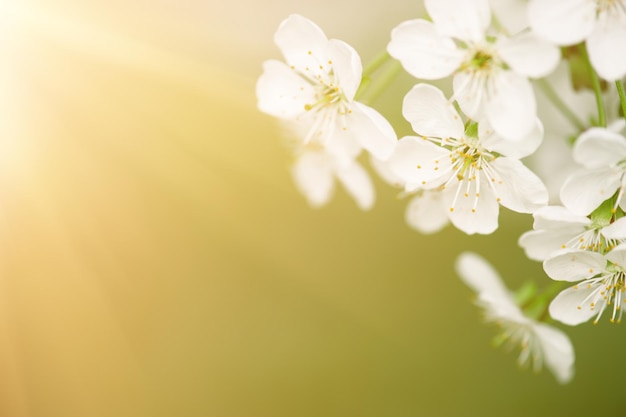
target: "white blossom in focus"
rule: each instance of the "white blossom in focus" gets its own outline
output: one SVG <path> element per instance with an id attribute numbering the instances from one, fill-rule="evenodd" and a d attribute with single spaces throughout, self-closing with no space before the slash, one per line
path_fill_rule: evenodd
<path id="1" fill-rule="evenodd" d="M 535 33 L 556 44 L 562 46 L 573 45 L 585 40 L 591 63 L 600 77 L 610 81 L 616 80 L 626 75 L 626 56 L 623 52 L 626 44 L 626 0 L 530 0 L 528 11 L 529 24 Z"/>
<path id="2" fill-rule="evenodd" d="M 626 182 L 626 138 L 615 130 L 623 129 L 623 119 L 609 128 L 594 127 L 587 130 L 577 139 L 573 149 L 573 156 L 575 161 L 584 167 L 575 172 L 566 180 L 561 189 L 560 195 L 563 205 L 575 214 L 588 215 L 604 201 L 610 198 L 618 191 L 617 203 L 624 209 L 625 203 L 623 198 Z"/>
<path id="3" fill-rule="evenodd" d="M 559 281 L 578 282 L 578 284 L 563 291 L 551 302 L 549 310 L 553 318 L 569 325 L 577 325 L 587 321 L 595 316 L 594 322 L 597 323 L 605 311 L 609 311 L 611 322 L 620 321 L 626 304 L 624 298 L 626 294 L 625 284 L 626 268 L 626 244 L 621 244 L 605 254 L 577 249 L 567 249 L 545 260 L 543 265 L 545 271 L 551 278 Z"/>
<path id="4" fill-rule="evenodd" d="M 486 322 L 499 324 L 503 331 L 503 337 L 512 345 L 521 346 L 521 352 L 517 362 L 522 366 L 528 366 L 532 362 L 533 369 L 540 370 L 544 364 L 554 375 L 560 383 L 567 383 L 572 379 L 574 372 L 574 352 L 572 344 L 566 334 L 556 328 L 527 317 L 517 305 L 512 295 L 504 285 L 498 273 L 481 257 L 473 253 L 465 252 L 458 257 L 456 264 L 456 271 L 464 282 L 477 293 L 477 304 L 484 309 Z"/>
<path id="5" fill-rule="evenodd" d="M 545 260 L 551 255 L 563 249 L 579 249 L 600 252 L 616 246 L 626 238 L 626 217 L 623 217 L 612 223 L 608 222 L 594 222 L 585 216 L 577 215 L 571 212 L 567 208 L 560 206 L 547 206 L 539 209 L 533 215 L 534 219 L 533 230 L 525 233 L 519 238 L 519 245 L 523 248 L 530 259 L 541 261 Z"/>
<path id="6" fill-rule="evenodd" d="M 303 143 L 317 142 L 325 145 L 334 141 L 354 139 L 365 149 L 380 159 L 386 159 L 393 150 L 397 140 L 396 134 L 387 120 L 374 109 L 354 100 L 356 92 L 360 85 L 362 73 L 362 64 L 356 51 L 343 41 L 333 39 L 329 40 L 319 27 L 309 20 L 299 15 L 292 15 L 283 21 L 275 35 L 274 40 L 283 53 L 286 63 L 275 60 L 268 60 L 263 65 L 264 71 L 257 82 L 256 89 L 259 110 L 284 120 L 294 121 L 307 126 L 309 130 L 303 138 Z"/>
<path id="7" fill-rule="evenodd" d="M 494 133 L 487 122 L 481 121 L 473 134 L 467 134 L 461 117 L 439 89 L 426 84 L 418 84 L 406 95 L 403 105 L 403 114 L 420 137 L 408 136 L 401 139 L 389 160 L 389 166 L 404 183 L 406 191 L 410 192 L 418 189 L 439 190 L 447 207 L 447 215 L 455 226 L 466 233 L 490 234 L 497 229 L 499 205 L 521 213 L 531 213 L 548 203 L 547 191 L 541 180 L 520 162 L 519 158 L 529 155 L 540 145 L 543 130 L 539 121 L 535 119 L 535 128 L 525 140 L 515 142 L 504 140 Z"/>
<path id="8" fill-rule="evenodd" d="M 504 35 L 488 33 L 491 21 L 491 11 L 487 0 L 425 0 L 425 6 L 433 22 L 420 19 L 406 21 L 393 29 L 388 49 L 390 55 L 399 60 L 408 73 L 418 78 L 432 80 L 444 78 L 453 74 L 454 99 L 459 103 L 464 113 L 475 120 L 486 119 L 502 138 L 518 141 L 529 135 L 535 127 L 537 114 L 534 92 L 528 78 L 539 78 L 548 75 L 556 66 L 561 56 L 558 49 L 527 31 L 508 37 Z"/>

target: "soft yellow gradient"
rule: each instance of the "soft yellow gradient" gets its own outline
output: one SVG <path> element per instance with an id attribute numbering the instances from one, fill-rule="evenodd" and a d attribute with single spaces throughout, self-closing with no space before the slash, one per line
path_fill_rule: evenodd
<path id="1" fill-rule="evenodd" d="M 560 415 L 620 411 L 624 340 L 620 326 L 568 329 L 578 349 L 578 378 L 568 387 L 558 387 L 548 373 L 538 376 L 516 370 L 514 355 L 492 350 L 488 343 L 495 331 L 483 325 L 470 293 L 454 275 L 452 263 L 460 251 L 471 248 L 493 261 L 513 287 L 529 277 L 547 284 L 539 266 L 523 259 L 516 237 L 530 226 L 530 218 L 503 214 L 501 231 L 491 238 L 467 237 L 451 229 L 429 238 L 409 230 L 401 219 L 405 202 L 396 200 L 396 192 L 377 181 L 378 203 L 371 213 L 362 213 L 341 191 L 326 209 L 311 210 L 290 182 L 289 157 L 275 122 L 256 111 L 254 84 L 264 57 L 279 57 L 270 39 L 280 20 L 290 12 L 310 13 L 331 35 L 354 43 L 367 59 L 383 48 L 391 25 L 419 15 L 418 2 L 394 1 L 367 7 L 355 1 L 235 3 L 186 1 L 98 1 L 1 2 L 2 51 L 0 113 L 0 401 L 1 417 L 203 417 Z M 401 98 L 414 80 L 404 76 L 377 105 L 398 123 Z"/>

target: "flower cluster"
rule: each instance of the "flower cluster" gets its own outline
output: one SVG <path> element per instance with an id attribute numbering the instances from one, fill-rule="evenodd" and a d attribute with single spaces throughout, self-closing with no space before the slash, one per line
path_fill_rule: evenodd
<path id="1" fill-rule="evenodd" d="M 391 30 L 387 50 L 364 69 L 357 51 L 343 41 L 328 38 L 316 24 L 301 16 L 292 14 L 280 24 L 274 38 L 285 59 L 266 61 L 256 87 L 259 109 L 279 120 L 291 141 L 294 158 L 292 174 L 297 187 L 314 208 L 328 204 L 338 181 L 363 211 L 373 207 L 375 200 L 374 185 L 361 157 L 365 152 L 375 173 L 399 190 L 401 197 L 411 196 L 404 216 L 410 227 L 425 234 L 435 233 L 450 224 L 466 234 L 492 234 L 498 227 L 499 207 L 534 216 L 533 229 L 520 236 L 519 243 L 529 259 L 543 262 L 545 274 L 555 282 L 548 290 L 524 293 L 525 304 L 518 304 L 492 268 L 476 254 L 464 253 L 457 262 L 457 272 L 478 294 L 478 304 L 485 308 L 487 320 L 503 325 L 504 338 L 523 347 L 519 362 L 548 367 L 561 383 L 569 381 L 573 374 L 573 348 L 565 333 L 543 322 L 553 319 L 572 326 L 606 314 L 619 323 L 626 303 L 626 95 L 622 82 L 626 74 L 626 54 L 620 53 L 626 43 L 626 0 L 510 0 L 517 13 L 509 14 L 502 8 L 493 10 L 488 0 L 423 0 L 428 16 L 404 21 Z M 401 67 L 418 80 L 402 101 L 402 115 L 410 124 L 414 134 L 398 138 L 393 126 L 371 105 Z M 448 80 L 448 91 L 426 83 L 432 80 Z M 561 282 L 576 283 L 570 289 Z"/>

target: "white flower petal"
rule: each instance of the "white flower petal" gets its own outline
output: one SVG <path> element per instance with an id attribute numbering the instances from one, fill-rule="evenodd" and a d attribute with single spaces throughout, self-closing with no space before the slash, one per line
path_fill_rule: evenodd
<path id="1" fill-rule="evenodd" d="M 314 207 L 318 207 L 327 203 L 332 196 L 334 189 L 334 180 L 332 166 L 328 156 L 321 152 L 307 152 L 300 157 L 292 168 L 292 174 L 297 187 L 302 194 L 306 197 L 309 203 Z"/>
<path id="2" fill-rule="evenodd" d="M 558 294 L 549 306 L 549 311 L 552 318 L 568 325 L 577 325 L 588 321 L 591 317 L 595 316 L 602 307 L 603 301 L 600 301 L 593 309 L 590 305 L 591 301 L 588 296 L 604 284 L 596 283 L 588 287 L 585 285 L 571 287 Z"/>
<path id="3" fill-rule="evenodd" d="M 284 63 L 276 60 L 269 60 L 264 62 L 263 67 L 264 71 L 258 80 L 256 86 L 256 93 L 258 101 L 258 109 L 273 116 L 285 119 L 291 119 L 305 112 L 304 105 L 315 101 L 315 92 L 312 86 Z"/>
<path id="4" fill-rule="evenodd" d="M 626 239 L 626 217 L 622 217 L 609 225 L 601 229 L 601 233 L 605 238 L 610 239 L 620 239 L 618 240 Z"/>
<path id="5" fill-rule="evenodd" d="M 600 77 L 608 81 L 613 81 L 622 78 L 626 73 L 626 54 L 623 53 L 623 49 L 626 44 L 626 14 L 623 10 L 624 4 L 614 7 L 622 7 L 621 15 L 617 18 L 610 18 L 598 23 L 590 37 L 587 40 L 587 46 L 590 60 L 594 68 Z"/>
<path id="6" fill-rule="evenodd" d="M 560 198 L 563 204 L 573 213 L 586 216 L 594 210 L 604 201 L 612 196 L 619 187 L 621 183 L 621 172 L 614 168 L 609 167 L 590 170 L 580 170 L 571 175 L 564 183 L 560 191 Z"/>
<path id="7" fill-rule="evenodd" d="M 341 89 L 344 95 L 348 101 L 352 101 L 361 82 L 362 72 L 362 65 L 360 57 L 354 48 L 342 41 L 333 39 L 329 41 L 328 50 L 329 61 L 318 65 L 327 65 L 332 66 L 333 71 L 337 84 Z"/>
<path id="8" fill-rule="evenodd" d="M 491 190 L 486 183 L 482 185 L 480 192 L 480 197 L 476 197 L 477 192 L 476 187 L 477 181 L 471 181 L 467 187 L 467 181 L 463 181 L 460 185 L 458 181 L 454 181 L 443 191 L 445 200 L 449 208 L 448 216 L 453 225 L 467 234 L 489 234 L 494 232 L 498 226 L 499 205 Z"/>
<path id="9" fill-rule="evenodd" d="M 596 22 L 596 1 L 592 0 L 531 0 L 528 5 L 529 21 L 532 30 L 546 39 L 559 45 L 570 45 L 578 43 L 587 38 L 592 32 Z"/>
<path id="10" fill-rule="evenodd" d="M 411 199 L 405 210 L 405 219 L 409 226 L 418 231 L 425 234 L 430 234 L 438 232 L 449 223 L 447 211 L 447 207 L 444 206 L 442 193 L 438 191 L 424 190 L 422 193 Z"/>
<path id="11" fill-rule="evenodd" d="M 606 128 L 593 127 L 582 133 L 576 141 L 572 152 L 575 161 L 589 169 L 597 168 L 618 163 L 626 158 L 626 138 L 618 133 L 612 131 Z"/>
<path id="12" fill-rule="evenodd" d="M 543 266 L 544 270 L 549 277 L 555 280 L 573 282 L 580 281 L 594 276 L 603 271 L 606 265 L 606 260 L 603 255 L 595 252 L 576 249 L 565 249 L 544 261 Z"/>
<path id="13" fill-rule="evenodd" d="M 370 178 L 365 169 L 356 162 L 336 171 L 337 178 L 343 185 L 347 191 L 353 198 L 362 210 L 368 210 L 372 208 L 375 200 L 374 186 Z"/>
<path id="14" fill-rule="evenodd" d="M 522 0 L 490 0 L 490 4 L 492 13 L 496 18 L 499 23 L 501 23 L 508 33 L 515 34 L 529 27 L 526 10 L 527 6 L 526 1 Z"/>
<path id="15" fill-rule="evenodd" d="M 397 143 L 397 137 L 390 123 L 376 110 L 359 102 L 354 102 L 353 113 L 347 116 L 349 120 L 348 132 L 354 136 L 361 145 L 364 148 L 377 158 L 384 160 L 390 156 L 394 149 Z"/>
<path id="16" fill-rule="evenodd" d="M 548 203 L 548 193 L 546 188 L 542 181 L 531 171 L 518 160 L 505 157 L 500 157 L 493 161 L 490 165 L 495 173 L 493 184 L 500 199 L 500 204 L 514 211 L 522 213 L 531 213 Z"/>
<path id="17" fill-rule="evenodd" d="M 469 117 L 474 120 L 484 120 L 485 103 L 487 96 L 487 83 L 486 78 L 477 73 L 470 70 L 465 70 L 455 74 L 453 78 L 453 97 L 458 103 L 463 112 Z"/>
<path id="18" fill-rule="evenodd" d="M 557 252 L 563 249 L 565 244 L 570 241 L 573 235 L 569 230 L 562 231 L 558 230 L 547 231 L 545 230 L 536 230 L 524 233 L 518 240 L 519 245 L 524 249 L 528 258 L 538 261 L 543 261 Z"/>
<path id="19" fill-rule="evenodd" d="M 300 15 L 292 14 L 281 23 L 274 37 L 275 44 L 280 48 L 287 63 L 304 73 L 307 68 L 315 69 L 319 67 L 320 63 L 326 63 L 329 59 L 327 54 L 328 40 L 323 31 L 314 23 L 308 19 Z"/>
<path id="20" fill-rule="evenodd" d="M 491 12 L 489 4 L 487 0 L 425 0 L 424 4 L 429 14 L 440 33 L 460 40 L 477 42 L 484 39 L 486 29 L 489 27 L 491 20 Z"/>
<path id="21" fill-rule="evenodd" d="M 540 343 L 546 366 L 555 376 L 559 383 L 564 384 L 570 382 L 574 374 L 574 362 L 575 358 L 573 346 L 571 341 L 565 333 L 560 330 L 542 323 L 533 324 L 533 329 Z"/>
<path id="22" fill-rule="evenodd" d="M 573 213 L 565 207 L 561 206 L 545 206 L 533 213 L 534 220 L 533 227 L 535 230 L 542 229 L 564 229 L 573 234 L 584 231 L 585 227 L 591 224 L 591 220 L 584 216 L 578 215 Z"/>
<path id="23" fill-rule="evenodd" d="M 626 243 L 622 243 L 617 246 L 605 255 L 608 260 L 617 265 L 626 271 Z"/>
<path id="24" fill-rule="evenodd" d="M 433 80 L 446 77 L 454 72 L 460 65 L 464 57 L 464 53 L 458 49 L 452 40 L 440 35 L 433 24 L 424 20 L 418 19 L 403 22 L 391 31 L 391 40 L 387 48 L 390 55 L 399 61 L 407 72 L 417 78 Z"/>
<path id="25" fill-rule="evenodd" d="M 536 126 L 536 103 L 534 93 L 530 82 L 525 78 L 507 70 L 502 70 L 492 76 L 491 81 L 492 95 L 485 101 L 485 110 L 487 118 L 495 131 L 507 140 L 523 140 Z"/>
<path id="26" fill-rule="evenodd" d="M 441 161 L 448 164 L 450 163 L 449 152 L 443 148 L 421 138 L 408 136 L 401 139 L 398 143 L 394 152 L 389 159 L 388 163 L 390 168 L 399 178 L 403 179 L 406 183 L 419 184 L 423 182 L 425 186 L 427 181 L 431 181 L 440 175 L 436 173 L 444 170 L 434 170 L 438 165 L 434 161 Z"/>
<path id="27" fill-rule="evenodd" d="M 544 133 L 542 124 L 538 117 L 536 119 L 535 126 L 524 139 L 516 141 L 507 140 L 498 136 L 494 131 L 487 120 L 479 122 L 479 136 L 482 146 L 489 150 L 497 152 L 505 156 L 516 159 L 520 159 L 528 156 L 534 153 L 542 143 Z"/>
<path id="28" fill-rule="evenodd" d="M 464 125 L 453 104 L 445 98 L 444 94 L 436 87 L 426 84 L 417 84 L 408 92 L 404 98 L 402 111 L 403 115 L 411 124 L 414 131 L 421 135 L 432 137 L 447 138 L 445 137 L 462 138 L 464 131 Z"/>
<path id="29" fill-rule="evenodd" d="M 511 38 L 505 39 L 497 43 L 497 51 L 499 56 L 510 66 L 513 71 L 530 78 L 539 78 L 544 77 L 551 73 L 556 67 L 560 59 L 560 50 L 555 46 L 541 39 L 531 32 L 525 32 Z"/>

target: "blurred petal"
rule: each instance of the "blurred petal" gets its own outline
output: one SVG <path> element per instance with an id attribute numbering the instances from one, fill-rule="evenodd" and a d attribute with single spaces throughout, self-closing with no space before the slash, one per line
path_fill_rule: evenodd
<path id="1" fill-rule="evenodd" d="M 293 167 L 292 172 L 296 185 L 299 190 L 307 199 L 310 204 L 315 207 L 321 206 L 327 203 L 333 194 L 334 188 L 334 181 L 332 167 L 327 155 L 321 152 L 307 152 L 299 158 Z"/>
<path id="2" fill-rule="evenodd" d="M 596 2 L 593 0 L 531 0 L 528 7 L 529 21 L 532 30 L 546 39 L 559 45 L 570 45 L 578 43 L 587 38 L 592 32 L 596 22 Z"/>
<path id="3" fill-rule="evenodd" d="M 532 154 L 538 149 L 542 142 L 544 134 L 543 126 L 539 118 L 536 118 L 535 126 L 524 139 L 516 141 L 507 140 L 498 136 L 486 120 L 479 122 L 479 136 L 482 146 L 489 150 L 497 152 L 505 156 L 516 159 L 520 159 L 528 156 Z"/>
<path id="4" fill-rule="evenodd" d="M 347 191 L 353 198 L 362 210 L 368 210 L 372 208 L 375 200 L 374 186 L 366 170 L 357 163 L 353 163 L 338 171 L 336 173 L 338 179 L 343 185 Z"/>
<path id="5" fill-rule="evenodd" d="M 492 77 L 492 94 L 485 103 L 487 117 L 494 130 L 505 139 L 512 140 L 522 140 L 536 127 L 536 105 L 534 93 L 530 82 L 525 78 L 518 75 L 511 71 L 503 70 Z"/>
<path id="6" fill-rule="evenodd" d="M 485 33 L 491 22 L 491 12 L 489 4 L 487 0 L 425 0 L 424 4 L 429 14 L 440 33 L 460 40 L 478 42 L 484 39 Z"/>
<path id="7" fill-rule="evenodd" d="M 564 384 L 570 382 L 574 374 L 574 363 L 575 357 L 572 343 L 568 336 L 560 330 L 542 323 L 537 323 L 532 327 L 537 336 L 542 349 L 546 366 L 555 376 L 559 383 Z"/>
<path id="8" fill-rule="evenodd" d="M 498 55 L 517 73 L 532 78 L 540 78 L 549 75 L 556 67 L 560 59 L 560 50 L 555 46 L 539 38 L 533 32 L 525 32 L 516 36 L 498 42 L 497 47 Z"/>
<path id="9" fill-rule="evenodd" d="M 457 273 L 461 278 L 463 282 L 479 294 L 487 294 L 494 298 L 502 298 L 510 301 L 511 305 L 514 303 L 510 293 L 503 283 L 499 275 L 490 264 L 477 254 L 470 252 L 463 252 L 456 260 L 455 268 Z"/>
<path id="10" fill-rule="evenodd" d="M 411 200 L 407 206 L 405 213 L 405 219 L 409 226 L 422 233 L 426 234 L 430 234 L 438 232 L 449 223 L 447 212 L 447 208 L 442 201 L 443 194 L 438 191 L 425 190 Z"/>

